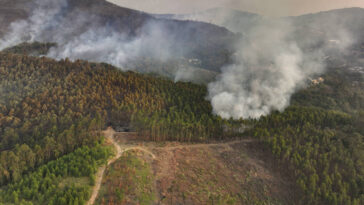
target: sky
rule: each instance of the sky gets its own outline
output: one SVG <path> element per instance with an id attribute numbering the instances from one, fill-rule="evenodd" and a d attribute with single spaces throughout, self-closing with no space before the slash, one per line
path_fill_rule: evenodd
<path id="1" fill-rule="evenodd" d="M 107 0 L 121 6 L 144 11 L 151 13 L 190 13 L 217 7 L 226 8 L 233 8 L 238 10 L 251 12 L 269 16 L 294 16 L 303 14 L 329 10 L 340 8 L 355 7 L 360 7 L 364 8 L 364 0 Z"/>

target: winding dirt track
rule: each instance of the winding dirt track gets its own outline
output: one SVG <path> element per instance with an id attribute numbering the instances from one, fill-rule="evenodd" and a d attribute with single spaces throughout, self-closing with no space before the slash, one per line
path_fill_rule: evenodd
<path id="1" fill-rule="evenodd" d="M 102 182 L 102 181 L 106 167 L 114 162 L 121 157 L 123 153 L 132 150 L 138 150 L 146 153 L 150 155 L 154 161 L 156 157 L 153 153 L 146 149 L 140 146 L 135 146 L 129 145 L 131 146 L 122 147 L 115 141 L 114 136 L 116 133 L 110 126 L 107 130 L 103 131 L 103 133 L 107 140 L 108 140 L 113 144 L 116 149 L 116 155 L 112 158 L 108 160 L 107 165 L 104 165 L 98 169 L 96 176 L 95 182 L 90 199 L 87 201 L 86 205 L 93 205 L 98 195 Z M 230 145 L 232 145 L 241 142 L 249 142 L 252 140 L 241 140 L 237 141 L 234 141 L 226 143 L 212 144 L 195 144 L 171 146 L 171 147 L 156 148 L 154 149 L 175 150 L 173 149 L 188 148 L 195 148 L 217 146 L 222 146 L 226 149 L 231 149 Z"/>
<path id="2" fill-rule="evenodd" d="M 116 149 L 116 155 L 112 158 L 108 160 L 107 165 L 103 165 L 103 166 L 99 168 L 96 175 L 95 184 L 93 188 L 91 198 L 87 201 L 86 205 L 90 205 L 94 204 L 99 192 L 106 167 L 114 162 L 119 158 L 120 158 L 123 153 L 132 150 L 139 150 L 144 152 L 148 154 L 154 159 L 157 157 L 154 154 L 147 150 L 139 146 L 127 147 L 123 149 L 122 148 L 115 140 L 114 138 L 114 134 L 116 133 L 110 126 L 108 129 L 103 132 L 105 137 L 113 144 Z"/>

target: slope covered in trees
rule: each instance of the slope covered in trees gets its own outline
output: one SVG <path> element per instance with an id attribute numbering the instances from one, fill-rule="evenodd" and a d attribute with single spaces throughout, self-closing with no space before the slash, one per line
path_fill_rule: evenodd
<path id="1" fill-rule="evenodd" d="M 322 77 L 325 79 L 324 83 L 312 86 L 295 94 L 292 106 L 282 113 L 277 112 L 253 122 L 255 128 L 249 131 L 249 135 L 256 137 L 261 141 L 262 146 L 268 153 L 272 153 L 277 161 L 277 166 L 294 180 L 301 191 L 302 204 L 364 204 L 364 131 L 363 127 L 364 121 L 364 86 L 363 75 L 345 67 L 332 69 Z"/>
<path id="2" fill-rule="evenodd" d="M 292 176 L 303 193 L 302 197 L 305 203 L 312 204 L 362 204 L 364 199 L 363 191 L 364 189 L 363 160 L 363 136 L 359 132 L 360 128 L 354 125 L 355 120 L 350 116 L 344 113 L 313 108 L 292 107 L 283 113 L 275 113 L 267 117 L 262 118 L 255 126 L 254 130 L 251 134 L 258 138 L 263 143 L 263 147 L 274 155 L 278 162 L 278 166 L 282 169 L 286 169 L 285 173 Z"/>
<path id="3" fill-rule="evenodd" d="M 18 182 L 14 182 L 0 190 L 0 204 L 2 202 L 18 204 L 58 204 L 62 205 L 71 204 L 83 204 L 89 199 L 89 186 L 93 185 L 96 171 L 100 164 L 105 163 L 107 158 L 111 155 L 111 150 L 98 144 L 92 148 L 85 146 L 72 153 L 59 158 L 40 167 L 30 174 L 24 176 Z M 79 179 L 84 176 L 89 183 L 83 184 L 70 183 L 65 180 L 68 178 L 72 178 Z"/>
<path id="4" fill-rule="evenodd" d="M 104 64 L 97 64 L 80 61 L 72 62 L 65 60 L 58 62 L 44 57 L 40 58 L 4 53 L 0 53 L 0 60 L 0 152 L 0 184 L 6 184 L 20 179 L 22 174 L 32 170 L 50 160 L 55 159 L 84 145 L 92 145 L 101 139 L 99 131 L 108 124 L 116 126 L 133 126 L 145 139 L 190 141 L 205 140 L 222 137 L 224 120 L 211 114 L 211 105 L 205 100 L 206 92 L 205 87 L 188 83 L 175 83 L 169 80 L 128 72 L 122 72 L 111 66 Z"/>
<path id="5" fill-rule="evenodd" d="M 242 121 L 225 120 L 213 115 L 210 103 L 206 99 L 206 86 L 187 83 L 175 83 L 167 79 L 129 72 L 122 72 L 110 65 L 68 60 L 55 61 L 44 57 L 40 58 L 2 52 L 0 56 L 0 181 L 2 198 L 8 202 L 16 203 L 22 200 L 37 202 L 47 199 L 55 200 L 55 204 L 68 203 L 70 199 L 63 199 L 63 196 L 86 196 L 77 199 L 79 204 L 83 204 L 87 194 L 85 190 L 72 187 L 65 189 L 52 188 L 52 194 L 28 192 L 32 189 L 28 178 L 37 178 L 44 168 L 62 162 L 62 156 L 92 156 L 88 150 L 99 149 L 94 144 L 103 140 L 99 131 L 108 125 L 134 128 L 138 133 L 140 138 L 158 141 L 170 140 L 187 141 L 204 141 L 224 139 L 237 136 Z M 300 91 L 293 96 L 292 106 L 282 113 L 275 112 L 258 120 L 246 120 L 250 128 L 245 134 L 256 138 L 260 143 L 258 149 L 262 149 L 268 154 L 273 154 L 278 169 L 293 179 L 301 193 L 302 204 L 364 204 L 364 136 L 363 126 L 364 122 L 364 87 L 362 74 L 343 68 L 335 68 L 323 76 L 324 82 Z M 55 178 L 65 176 L 70 177 L 74 176 L 73 172 L 56 173 Z M 77 155 L 79 146 L 88 154 Z M 78 176 L 90 176 L 87 171 Z M 58 170 L 51 168 L 50 174 Z M 72 160 L 65 162 L 68 167 Z"/>

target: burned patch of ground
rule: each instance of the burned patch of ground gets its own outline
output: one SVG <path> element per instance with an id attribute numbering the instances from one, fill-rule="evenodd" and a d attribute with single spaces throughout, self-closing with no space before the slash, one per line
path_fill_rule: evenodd
<path id="1" fill-rule="evenodd" d="M 248 148 L 252 142 L 247 141 L 243 142 L 239 142 L 209 145 L 198 145 L 157 148 L 153 150 L 157 157 L 153 165 L 160 204 L 289 204 L 291 197 L 290 185 L 285 183 L 283 179 L 276 173 L 268 167 L 264 166 L 264 162 L 257 158 Z"/>
<path id="2" fill-rule="evenodd" d="M 141 141 L 135 133 L 109 131 L 104 134 L 113 137 L 124 154 L 106 169 L 97 202 L 99 204 L 115 203 L 120 204 L 247 204 L 290 204 L 295 199 L 293 186 L 288 183 L 289 179 L 277 169 L 273 159 L 265 154 L 263 147 L 254 140 L 249 139 L 209 144 L 192 144 L 173 142 L 165 142 L 161 143 Z"/>

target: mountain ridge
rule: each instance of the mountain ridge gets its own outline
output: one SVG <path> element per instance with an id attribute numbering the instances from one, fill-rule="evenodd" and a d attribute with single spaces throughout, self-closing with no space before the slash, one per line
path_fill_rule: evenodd
<path id="1" fill-rule="evenodd" d="M 108 35 L 114 33 L 120 36 L 124 36 L 126 41 L 134 39 L 144 35 L 149 35 L 149 32 L 161 32 L 157 29 L 163 29 L 163 34 L 169 38 L 170 46 L 173 53 L 183 53 L 183 50 L 189 50 L 183 57 L 192 58 L 202 58 L 204 67 L 207 67 L 212 70 L 217 70 L 228 62 L 227 56 L 232 52 L 232 45 L 236 38 L 236 35 L 223 27 L 201 22 L 196 22 L 162 19 L 158 19 L 147 13 L 118 6 L 103 0 L 94 0 L 90 1 L 78 0 L 65 0 L 61 3 L 57 2 L 58 5 L 53 5 L 45 0 L 34 0 L 30 2 L 20 1 L 11 2 L 6 0 L 1 0 L 0 5 L 3 8 L 7 8 L 7 12 L 0 12 L 0 36 L 5 34 L 11 24 L 32 17 L 35 19 L 34 15 L 39 15 L 34 8 L 41 9 L 45 4 L 49 4 L 55 8 L 52 9 L 61 9 L 53 19 L 47 20 L 49 24 L 46 32 L 41 34 L 40 38 L 35 41 L 60 43 L 54 41 L 54 36 L 64 33 L 61 38 L 65 41 L 70 41 L 75 37 L 85 33 L 91 30 L 97 30 L 104 29 L 103 34 Z M 210 61 L 213 57 L 219 60 Z M 62 27 L 68 28 L 65 31 Z"/>
<path id="2" fill-rule="evenodd" d="M 266 19 L 290 19 L 294 21 L 302 19 L 310 18 L 315 19 L 325 17 L 329 15 L 336 15 L 351 14 L 348 16 L 354 16 L 359 14 L 364 16 L 364 8 L 356 7 L 349 8 L 343 8 L 317 12 L 310 13 L 294 16 L 273 17 L 269 17 L 255 13 L 233 9 L 225 8 L 215 8 L 197 12 L 182 14 L 154 14 L 155 17 L 160 18 L 201 21 L 202 22 L 213 22 L 219 26 L 223 26 L 234 32 L 241 32 L 241 28 L 234 28 L 237 27 L 243 27 L 244 29 L 248 29 L 254 25 Z M 222 17 L 222 19 L 218 19 Z"/>

